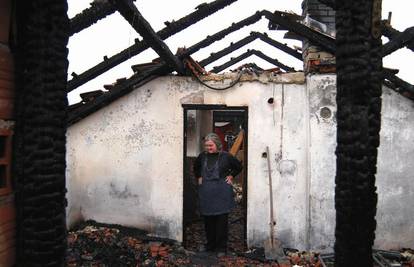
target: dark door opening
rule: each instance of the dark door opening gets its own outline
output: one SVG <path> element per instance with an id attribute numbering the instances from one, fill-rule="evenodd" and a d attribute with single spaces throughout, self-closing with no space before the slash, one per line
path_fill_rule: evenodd
<path id="1" fill-rule="evenodd" d="M 183 160 L 184 164 L 183 213 L 183 243 L 184 247 L 190 250 L 197 250 L 202 244 L 206 244 L 203 220 L 198 211 L 198 200 L 197 183 L 193 173 L 193 163 L 198 155 L 204 150 L 203 143 L 203 139 L 205 135 L 211 132 L 218 134 L 222 141 L 223 145 L 223 150 L 230 152 L 242 162 L 243 170 L 234 180 L 234 187 L 236 207 L 229 215 L 229 232 L 228 247 L 229 251 L 242 252 L 247 249 L 246 234 L 247 198 L 247 142 L 248 120 L 248 107 L 229 107 L 221 105 L 183 105 L 184 111 L 184 150 Z"/>

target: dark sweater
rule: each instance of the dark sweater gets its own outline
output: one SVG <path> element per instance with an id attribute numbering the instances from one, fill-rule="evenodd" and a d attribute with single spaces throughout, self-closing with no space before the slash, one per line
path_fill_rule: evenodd
<path id="1" fill-rule="evenodd" d="M 219 164 L 219 170 L 220 178 L 225 179 L 226 176 L 231 175 L 234 177 L 241 172 L 242 166 L 240 162 L 228 152 L 221 152 Z M 202 165 L 206 157 L 207 159 L 207 165 L 210 169 L 214 165 L 217 160 L 219 156 L 219 153 L 213 153 L 201 152 L 197 158 L 194 163 L 194 174 L 196 179 L 201 176 L 202 169 Z"/>

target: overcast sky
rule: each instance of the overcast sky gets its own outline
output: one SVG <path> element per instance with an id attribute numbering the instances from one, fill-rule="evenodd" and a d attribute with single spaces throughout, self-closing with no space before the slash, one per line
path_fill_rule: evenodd
<path id="1" fill-rule="evenodd" d="M 72 36 L 69 41 L 69 75 L 73 72 L 79 74 L 101 62 L 105 55 L 109 57 L 132 45 L 135 38 L 142 39 L 122 17 L 116 12 L 81 32 Z M 275 0 L 238 0 L 237 2 L 219 11 L 169 38 L 165 42 L 175 54 L 178 47 L 190 46 L 204 39 L 207 35 L 211 35 L 231 25 L 232 22 L 236 22 L 253 14 L 258 10 L 266 9 L 270 11 L 278 10 L 285 11 L 292 11 L 301 15 L 301 6 L 302 0 L 279 1 Z M 134 2 L 146 20 L 150 22 L 154 30 L 157 31 L 165 27 L 164 22 L 178 19 L 194 11 L 194 8 L 207 0 L 179 0 L 175 1 L 155 0 L 138 0 Z M 132 75 L 131 65 L 150 61 L 158 56 L 151 48 L 121 64 L 75 90 L 68 95 L 69 103 L 72 104 L 80 101 L 79 93 L 89 91 L 103 89 L 103 85 L 113 83 L 117 78 L 128 77 Z M 245 37 L 252 31 L 265 32 L 274 39 L 292 46 L 301 46 L 301 42 L 282 38 L 285 32 L 267 30 L 268 21 L 263 18 L 259 22 L 244 28 L 209 46 L 192 55 L 195 60 L 201 60 L 208 57 L 210 53 L 215 52 Z M 401 31 L 414 25 L 414 19 L 412 13 L 414 2 L 405 0 L 383 0 L 383 18 L 388 18 L 388 12 L 392 10 L 392 26 Z M 240 55 L 248 49 L 257 49 L 291 67 L 302 70 L 302 62 L 259 40 L 255 41 L 214 62 L 206 67 L 207 70 L 226 62 L 232 57 Z M 410 69 L 411 65 L 414 61 L 414 52 L 404 48 L 383 59 L 385 67 L 401 69 L 398 76 L 414 84 L 414 78 Z M 92 1 L 68 0 L 69 9 L 68 14 L 69 18 L 73 17 L 84 9 L 88 8 Z M 232 69 L 244 63 L 254 62 L 263 68 L 273 68 L 271 64 L 255 56 L 252 56 L 229 68 Z M 388 41 L 385 37 L 384 43 Z"/>

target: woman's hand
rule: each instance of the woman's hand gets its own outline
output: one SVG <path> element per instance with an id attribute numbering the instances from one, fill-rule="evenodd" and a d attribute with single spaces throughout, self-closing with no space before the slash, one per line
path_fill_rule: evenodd
<path id="1" fill-rule="evenodd" d="M 202 177 L 198 177 L 198 185 L 201 185 L 202 183 Z"/>
<path id="2" fill-rule="evenodd" d="M 235 178 L 231 175 L 228 175 L 226 178 L 226 182 L 231 185 L 233 184 L 233 179 Z"/>

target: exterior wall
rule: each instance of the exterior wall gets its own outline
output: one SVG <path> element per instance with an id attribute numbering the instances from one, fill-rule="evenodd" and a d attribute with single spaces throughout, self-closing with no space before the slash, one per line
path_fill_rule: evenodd
<path id="1" fill-rule="evenodd" d="M 229 106 L 247 106 L 249 119 L 248 132 L 248 176 L 247 237 L 249 246 L 263 246 L 263 242 L 269 237 L 269 193 L 267 160 L 261 156 L 269 145 L 273 183 L 274 209 L 277 223 L 275 236 L 281 240 L 284 246 L 330 252 L 333 248 L 335 220 L 334 197 L 336 130 L 336 75 L 308 75 L 306 84 L 289 84 L 254 82 L 244 82 L 228 90 L 222 91 L 209 90 L 188 77 L 161 77 L 145 85 L 68 128 L 67 152 L 68 220 L 69 227 L 81 219 L 92 219 L 107 223 L 114 223 L 146 229 L 158 236 L 182 240 L 183 180 L 183 110 L 181 104 L 225 104 Z M 414 170 L 414 164 L 409 160 L 414 150 L 409 144 L 414 137 L 414 107 L 412 102 L 384 87 L 383 106 L 383 124 L 379 154 L 377 182 L 379 198 L 377 220 L 378 224 L 376 246 L 383 249 L 414 246 L 413 209 L 411 204 L 414 200 L 414 189 L 410 179 Z M 274 98 L 274 104 L 267 103 L 270 97 Z M 221 81 L 217 81 L 218 86 L 222 86 Z"/>
<path id="2" fill-rule="evenodd" d="M 308 76 L 307 85 L 309 89 L 310 143 L 309 151 L 310 157 L 310 170 L 311 182 L 309 186 L 310 194 L 309 204 L 310 208 L 310 233 L 310 248 L 320 251 L 329 250 L 333 248 L 334 242 L 335 218 L 334 196 L 335 188 L 336 156 L 335 158 L 336 138 L 336 75 L 314 75 Z"/>
<path id="3" fill-rule="evenodd" d="M 375 246 L 381 248 L 393 248 L 414 247 L 414 185 L 413 181 L 414 167 L 414 162 L 412 158 L 414 154 L 414 102 L 389 89 L 384 88 L 383 93 L 382 116 L 382 124 L 378 164 L 377 187 L 378 196 L 377 215 L 377 229 Z"/>
<path id="4" fill-rule="evenodd" d="M 284 90 L 285 106 L 296 105 L 286 109 L 286 113 L 302 114 L 297 121 L 303 124 L 305 111 L 297 112 L 305 102 L 305 86 L 296 84 L 283 85 L 270 83 L 246 82 L 224 91 L 215 91 L 207 89 L 191 79 L 183 77 L 162 77 L 147 84 L 70 127 L 67 133 L 67 153 L 68 221 L 69 227 L 81 219 L 93 219 L 101 222 L 122 224 L 146 229 L 159 236 L 182 240 L 183 176 L 182 150 L 183 146 L 183 110 L 181 104 L 226 104 L 230 106 L 249 106 L 249 137 L 248 232 L 249 244 L 262 245 L 264 240 L 269 234 L 269 200 L 268 177 L 266 161 L 262 156 L 268 145 L 272 153 L 275 203 L 284 203 L 275 206 L 280 233 L 290 245 L 294 245 L 304 238 L 297 233 L 303 233 L 305 200 L 301 193 L 304 179 L 303 156 L 297 151 L 305 147 L 299 143 L 294 147 L 281 145 L 281 130 L 288 136 L 291 131 L 302 131 L 301 126 L 294 123 L 282 127 L 281 119 L 282 115 L 281 109 Z M 281 162 L 282 178 L 274 160 L 282 158 L 281 148 L 292 162 Z M 292 220 L 283 215 L 295 211 L 294 229 L 292 227 Z M 275 104 L 271 105 L 267 103 L 269 97 L 275 97 Z M 222 86 L 220 80 L 217 86 Z M 288 202 L 288 197 L 294 201 Z"/>
<path id="5" fill-rule="evenodd" d="M 376 215 L 377 225 L 375 247 L 383 249 L 395 249 L 414 246 L 414 205 L 414 186 L 412 181 L 414 170 L 414 164 L 411 158 L 414 152 L 413 142 L 414 138 L 414 106 L 412 101 L 398 94 L 390 89 L 383 87 L 382 125 L 380 145 L 378 157 L 376 182 L 378 195 L 377 216 Z M 309 89 L 310 111 L 310 171 L 311 175 L 310 196 L 310 248 L 319 251 L 332 251 L 334 242 L 335 220 L 334 200 L 336 161 L 335 153 L 336 143 L 336 104 L 335 100 L 336 94 L 335 75 L 309 75 L 307 81 L 307 85 Z M 323 107 L 331 109 L 331 116 L 326 116 L 327 112 Z"/>

